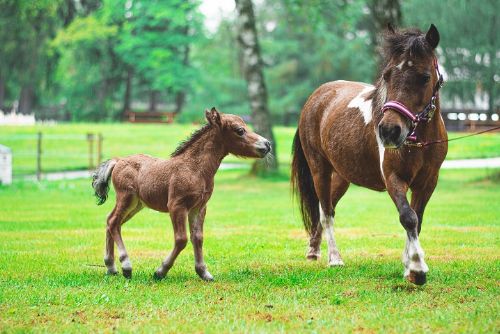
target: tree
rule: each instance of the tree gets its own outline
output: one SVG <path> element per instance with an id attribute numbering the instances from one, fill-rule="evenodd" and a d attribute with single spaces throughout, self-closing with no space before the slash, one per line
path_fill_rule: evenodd
<path id="1" fill-rule="evenodd" d="M 238 17 L 237 21 L 238 39 L 241 48 L 244 74 L 247 84 L 248 93 L 252 114 L 252 121 L 256 132 L 270 140 L 272 144 L 272 150 L 276 156 L 276 145 L 273 133 L 268 104 L 267 92 L 263 72 L 263 65 L 256 28 L 253 5 L 251 0 L 236 0 L 236 8 Z M 278 166 L 277 157 L 267 164 L 261 160 L 257 160 L 254 164 L 252 169 L 254 173 L 259 173 L 271 170 L 276 170 Z"/>
<path id="2" fill-rule="evenodd" d="M 189 65 L 189 47 L 196 39 L 196 33 L 200 30 L 201 20 L 197 14 L 198 1 L 172 0 L 168 2 L 136 0 L 132 2 L 127 2 L 126 15 L 127 19 L 124 23 L 119 43 L 116 50 L 125 63 L 133 70 L 134 76 L 138 77 L 140 83 L 149 93 L 150 99 L 149 107 L 150 111 L 155 111 L 162 96 L 169 96 L 173 97 L 175 108 L 178 113 L 182 109 L 186 92 L 197 76 L 197 71 Z"/>
<path id="3" fill-rule="evenodd" d="M 438 53 L 447 75 L 446 87 L 442 91 L 447 97 L 464 102 L 474 102 L 477 93 L 484 94 L 488 97 L 488 109 L 491 114 L 498 108 L 500 100 L 498 96 L 500 78 L 498 74 L 498 69 L 500 46 L 500 24 L 497 16 L 500 11 L 500 2 L 495 0 L 476 1 L 456 0 L 444 0 L 440 1 L 424 0 L 410 0 L 404 2 L 403 11 L 406 23 L 409 25 L 427 29 L 430 23 L 436 24 L 441 36 Z"/>

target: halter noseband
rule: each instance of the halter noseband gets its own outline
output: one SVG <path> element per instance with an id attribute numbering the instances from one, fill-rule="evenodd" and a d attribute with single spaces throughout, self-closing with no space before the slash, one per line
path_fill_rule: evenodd
<path id="1" fill-rule="evenodd" d="M 429 102 L 423 110 L 419 113 L 415 115 L 402 103 L 398 101 L 387 101 L 383 106 L 381 111 L 384 113 L 388 110 L 391 109 L 396 111 L 411 121 L 412 125 L 412 129 L 405 139 L 405 144 L 408 145 L 419 146 L 419 143 L 417 142 L 416 129 L 418 125 L 423 122 L 430 122 L 435 112 L 436 108 L 436 100 L 439 96 L 439 90 L 443 85 L 444 81 L 443 77 L 438 68 L 437 58 L 434 58 L 434 66 L 438 76 L 438 80 L 433 90 L 433 94 Z"/>

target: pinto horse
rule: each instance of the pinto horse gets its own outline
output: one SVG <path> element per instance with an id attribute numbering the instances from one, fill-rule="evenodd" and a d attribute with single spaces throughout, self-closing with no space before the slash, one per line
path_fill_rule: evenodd
<path id="1" fill-rule="evenodd" d="M 271 151 L 271 145 L 269 141 L 249 129 L 240 117 L 228 114 L 221 114 L 214 108 L 206 111 L 207 124 L 197 131 L 186 141 L 179 146 L 168 160 L 156 158 L 141 154 L 108 160 L 100 165 L 93 176 L 93 186 L 99 205 L 106 201 L 111 177 L 116 194 L 116 205 L 107 218 L 106 239 L 106 251 L 104 259 L 108 274 L 117 274 L 114 258 L 114 242 L 118 246 L 123 275 L 127 278 L 131 278 L 132 266 L 121 235 L 121 226 L 146 206 L 157 211 L 169 213 L 173 225 L 175 242 L 173 249 L 153 275 L 158 279 L 164 278 L 187 243 L 186 220 L 189 220 L 190 236 L 194 251 L 196 273 L 204 280 L 209 281 L 214 280 L 204 262 L 202 249 L 203 239 L 203 227 L 207 203 L 211 196 L 214 186 L 214 176 L 223 158 L 230 153 L 244 157 L 263 158 Z"/>
<path id="2" fill-rule="evenodd" d="M 447 153 L 447 133 L 440 113 L 438 92 L 443 80 L 438 68 L 434 51 L 439 42 L 439 31 L 432 24 L 426 34 L 416 29 L 397 31 L 390 25 L 384 36 L 383 63 L 380 76 L 375 86 L 358 82 L 336 81 L 323 84 L 309 98 L 303 108 L 294 141 L 292 168 L 292 185 L 298 193 L 303 221 L 310 238 L 307 258 L 312 260 L 319 259 L 322 232 L 325 231 L 328 247 L 329 266 L 344 265 L 334 238 L 335 207 L 351 183 L 378 191 L 387 190 L 399 213 L 400 221 L 407 234 L 406 246 L 403 253 L 404 277 L 414 284 L 421 285 L 425 283 L 428 269 L 419 240 L 424 210 L 436 186 L 440 167 Z M 407 191 L 411 189 L 411 203 L 407 198 Z"/>

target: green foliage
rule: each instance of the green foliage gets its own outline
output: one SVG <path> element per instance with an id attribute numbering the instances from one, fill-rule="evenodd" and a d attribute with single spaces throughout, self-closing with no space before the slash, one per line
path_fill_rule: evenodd
<path id="1" fill-rule="evenodd" d="M 403 6 L 405 14 L 404 21 L 409 25 L 420 27 L 423 30 L 427 29 L 430 23 L 435 23 L 440 32 L 441 40 L 438 50 L 448 77 L 446 88 L 442 92 L 449 98 L 457 98 L 463 101 L 474 101 L 476 90 L 490 95 L 489 106 L 490 112 L 499 107 L 500 100 L 498 94 L 500 79 L 498 71 L 500 42 L 500 23 L 496 14 L 500 11 L 500 2 L 493 0 L 478 1 L 456 0 L 441 1 L 423 0 L 404 1 Z"/>
<path id="2" fill-rule="evenodd" d="M 35 107 L 64 105 L 73 120 L 96 120 L 119 119 L 125 109 L 143 110 L 154 101 L 163 110 L 184 109 L 177 119 L 182 122 L 201 121 L 200 113 L 207 107 L 216 106 L 225 112 L 250 115 L 246 86 L 241 69 L 241 56 L 236 39 L 234 15 L 224 17 L 215 31 L 205 31 L 199 7 L 201 0 L 133 0 L 88 0 L 78 3 L 72 0 L 43 1 L 13 0 L 0 0 L 0 83 L 6 82 L 5 94 L 8 105 L 19 99 L 21 88 L 32 87 Z M 266 1 L 255 2 L 258 31 L 264 61 L 270 108 L 274 120 L 281 122 L 285 113 L 298 113 L 309 95 L 322 83 L 339 79 L 372 82 L 377 68 L 373 42 L 378 19 L 370 15 L 370 7 L 375 3 L 364 0 L 306 1 L 292 0 Z M 440 58 L 449 78 L 443 93 L 447 99 L 458 98 L 463 101 L 472 101 L 477 88 L 496 99 L 490 99 L 490 110 L 498 107 L 498 76 L 499 24 L 495 14 L 500 10 L 498 1 L 424 1 L 409 0 L 401 3 L 404 26 L 416 26 L 426 30 L 432 21 L 441 31 Z M 126 91 L 128 78 L 131 90 Z"/>
<path id="3" fill-rule="evenodd" d="M 284 0 L 280 2 L 270 1 L 261 7 L 257 16 L 261 22 L 260 32 L 262 36 L 262 45 L 271 99 L 271 111 L 276 114 L 290 111 L 299 112 L 309 95 L 321 84 L 338 79 L 360 81 L 370 81 L 374 74 L 375 66 L 374 59 L 370 56 L 369 37 L 365 32 L 358 31 L 358 27 L 366 17 L 363 11 L 364 1 L 345 2 L 341 1 L 320 1 L 306 2 L 291 0 Z"/>

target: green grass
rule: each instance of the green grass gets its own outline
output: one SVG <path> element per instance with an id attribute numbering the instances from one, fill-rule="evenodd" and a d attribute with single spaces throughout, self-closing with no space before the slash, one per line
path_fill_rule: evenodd
<path id="1" fill-rule="evenodd" d="M 101 207 L 96 207 L 89 180 L 32 183 L 17 181 L 9 188 L 0 188 L 0 332 L 177 332 L 363 332 L 496 333 L 500 327 L 500 220 L 499 211 L 500 185 L 484 180 L 493 171 L 477 170 L 444 170 L 437 189 L 427 209 L 421 239 L 430 270 L 427 285 L 418 288 L 403 280 L 400 257 L 404 246 L 404 231 L 398 221 L 398 214 L 386 193 L 378 193 L 353 186 L 339 204 L 336 219 L 337 242 L 346 265 L 341 268 L 327 268 L 325 257 L 315 263 L 304 259 L 307 239 L 289 194 L 289 184 L 286 176 L 264 179 L 251 178 L 242 170 L 217 173 L 215 191 L 209 204 L 205 227 L 205 258 L 216 282 L 206 283 L 196 277 L 191 245 L 183 251 L 165 281 L 153 281 L 153 272 L 172 247 L 174 235 L 167 215 L 145 209 L 123 227 L 123 234 L 134 268 L 133 279 L 129 281 L 120 276 L 106 277 L 103 268 L 88 266 L 102 263 L 105 219 L 113 204 L 114 195 Z"/>
<path id="2" fill-rule="evenodd" d="M 42 167 L 44 171 L 50 171 L 84 169 L 88 167 L 88 144 L 85 137 L 88 132 L 97 133 L 102 133 L 104 137 L 103 154 L 105 159 L 117 156 L 123 156 L 139 153 L 143 153 L 161 157 L 168 157 L 180 141 L 188 137 L 197 126 L 175 124 L 169 125 L 145 124 L 76 124 L 42 125 L 24 127 L 6 126 L 0 127 L 0 144 L 11 147 L 14 153 L 13 166 L 15 175 L 32 174 L 36 172 L 36 134 L 39 130 L 44 133 Z M 448 159 L 479 158 L 500 156 L 500 133 L 486 134 L 457 141 L 450 142 L 449 147 Z M 289 164 L 292 139 L 296 128 L 286 127 L 275 127 L 275 134 L 277 143 L 278 160 L 284 165 Z M 238 161 L 235 157 L 227 157 L 226 161 L 233 162 Z M 450 138 L 462 135 L 457 133 L 450 133 Z"/>

